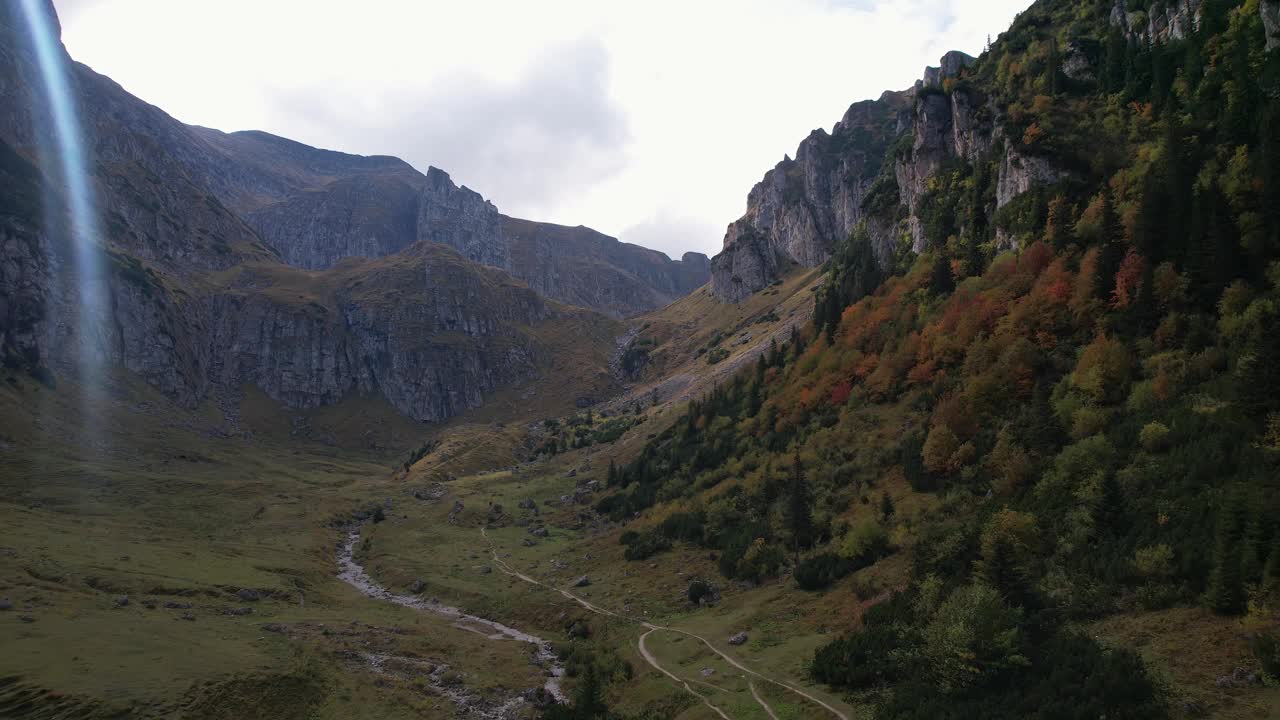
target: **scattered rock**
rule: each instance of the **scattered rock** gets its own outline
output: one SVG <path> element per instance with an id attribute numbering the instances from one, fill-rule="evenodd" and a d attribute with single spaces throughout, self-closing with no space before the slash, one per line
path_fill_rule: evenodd
<path id="1" fill-rule="evenodd" d="M 545 527 L 533 527 L 529 531 L 533 536 L 543 538 L 547 537 L 548 533 Z"/>
<path id="2" fill-rule="evenodd" d="M 266 623 L 261 626 L 262 630 L 266 632 L 278 633 L 283 634 L 287 632 L 286 626 L 278 623 Z"/>
<path id="3" fill-rule="evenodd" d="M 114 598 L 113 602 L 116 607 L 125 607 L 129 605 L 129 600 L 128 596 L 124 595 L 119 595 Z"/>
<path id="4" fill-rule="evenodd" d="M 37 620 L 32 616 L 26 615 L 19 616 L 19 620 L 25 623 L 33 623 Z"/>
<path id="5" fill-rule="evenodd" d="M 524 499 L 518 502 L 518 507 L 521 509 L 532 510 L 536 510 L 536 504 L 534 500 L 530 499 Z"/>
<path id="6" fill-rule="evenodd" d="M 700 674 L 704 677 L 709 677 L 715 674 L 715 669 L 707 667 L 700 670 Z"/>
<path id="7" fill-rule="evenodd" d="M 463 512 L 464 506 L 460 500 L 455 500 L 455 501 L 448 515 L 448 519 L 450 522 L 454 522 L 459 513 Z"/>
<path id="8" fill-rule="evenodd" d="M 190 612 L 183 612 L 179 618 L 186 621 L 195 621 L 196 617 Z"/>
<path id="9" fill-rule="evenodd" d="M 566 478 L 572 478 L 576 477 L 578 472 L 576 468 L 571 468 L 565 475 Z"/>
<path id="10" fill-rule="evenodd" d="M 588 575 L 582 575 L 574 582 L 573 587 L 585 587 L 590 585 L 590 581 Z"/>
<path id="11" fill-rule="evenodd" d="M 240 607 L 238 608 L 230 608 L 224 611 L 224 614 L 234 616 L 246 616 L 253 613 L 253 609 L 250 607 Z"/>
<path id="12" fill-rule="evenodd" d="M 193 606 L 189 603 L 170 600 L 165 602 L 164 607 L 168 609 L 189 609 Z"/>
<path id="13" fill-rule="evenodd" d="M 258 591 L 250 588 L 241 588 L 235 593 L 240 600 L 247 602 L 258 602 L 262 597 Z"/>
<path id="14" fill-rule="evenodd" d="M 531 538 L 525 537 L 527 538 L 523 538 L 521 544 L 525 547 L 532 547 L 538 544 L 537 542 Z"/>
<path id="15" fill-rule="evenodd" d="M 729 638 L 728 642 L 730 645 L 739 646 L 745 644 L 749 638 L 747 633 L 740 631 Z"/>
<path id="16" fill-rule="evenodd" d="M 586 489 L 593 493 L 598 492 L 600 488 L 600 482 L 597 480 L 590 480 L 585 485 Z"/>
<path id="17" fill-rule="evenodd" d="M 487 565 L 481 565 L 476 568 L 479 573 L 483 575 L 491 574 L 492 570 L 491 566 Z"/>
<path id="18" fill-rule="evenodd" d="M 1189 717 L 1202 717 L 1206 716 L 1206 712 L 1203 706 L 1193 701 L 1188 700 L 1183 702 L 1182 707 L 1183 713 Z"/>

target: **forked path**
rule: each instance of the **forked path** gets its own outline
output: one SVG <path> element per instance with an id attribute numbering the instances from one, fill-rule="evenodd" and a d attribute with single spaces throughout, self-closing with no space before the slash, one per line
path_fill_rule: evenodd
<path id="1" fill-rule="evenodd" d="M 638 650 L 648 663 L 700 700 L 723 718 L 730 720 L 723 710 L 713 705 L 707 697 L 697 692 L 685 681 L 661 666 L 646 648 L 645 641 L 652 632 L 658 630 L 680 634 L 696 639 L 732 666 L 743 672 L 749 683 L 752 695 L 770 717 L 776 719 L 774 712 L 759 694 L 751 682 L 753 678 L 773 684 L 820 706 L 840 720 L 850 720 L 848 715 L 812 694 L 787 682 L 770 677 L 751 669 L 718 648 L 705 638 L 692 632 L 654 624 L 642 619 L 618 613 L 598 606 L 564 589 L 551 586 L 510 567 L 499 555 L 497 549 L 488 537 L 486 528 L 482 525 L 481 533 L 489 547 L 495 564 L 506 574 L 531 584 L 556 592 L 591 612 L 632 622 L 647 629 L 638 639 Z"/>

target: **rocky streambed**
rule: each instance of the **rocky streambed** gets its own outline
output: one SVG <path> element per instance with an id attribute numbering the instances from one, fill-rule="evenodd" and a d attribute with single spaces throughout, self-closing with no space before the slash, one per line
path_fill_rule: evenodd
<path id="1" fill-rule="evenodd" d="M 355 551 L 361 538 L 359 528 L 349 532 L 338 553 L 339 578 L 369 597 L 453 620 L 458 628 L 482 634 L 494 641 L 515 641 L 533 645 L 535 662 L 549 673 L 542 689 L 559 703 L 565 701 L 562 686 L 564 668 L 555 654 L 549 642 L 539 637 L 488 619 L 471 615 L 457 608 L 411 594 L 398 594 L 379 584 L 355 559 Z M 477 711 L 481 716 L 504 717 L 512 710 L 522 704 L 526 694 L 521 694 L 494 708 L 496 714 L 482 710 L 473 698 L 459 698 L 457 690 L 450 690 L 446 695 L 460 704 Z M 370 663 L 378 671 L 385 658 L 378 658 L 378 662 Z"/>

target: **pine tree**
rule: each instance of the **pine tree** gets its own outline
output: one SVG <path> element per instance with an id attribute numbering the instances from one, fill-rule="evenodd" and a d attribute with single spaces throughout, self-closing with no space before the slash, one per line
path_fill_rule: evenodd
<path id="1" fill-rule="evenodd" d="M 881 497 L 880 506 L 880 512 L 883 520 L 887 522 L 895 513 L 895 506 L 888 492 L 884 492 Z"/>
<path id="2" fill-rule="evenodd" d="M 594 663 L 588 663 L 582 679 L 575 692 L 572 710 L 572 717 L 576 720 L 594 720 L 607 717 L 608 710 L 603 697 L 603 688 L 598 671 Z"/>
<path id="3" fill-rule="evenodd" d="M 1263 417 L 1268 413 L 1280 407 L 1280 332 L 1256 332 L 1245 351 L 1237 362 L 1235 377 L 1239 401 L 1244 410 L 1254 417 Z"/>
<path id="4" fill-rule="evenodd" d="M 1114 473 L 1108 473 L 1104 478 L 1101 487 L 1101 495 L 1094 514 L 1096 532 L 1099 536 L 1122 534 L 1128 523 L 1128 514 L 1123 491 Z"/>
<path id="5" fill-rule="evenodd" d="M 955 290 L 955 279 L 951 269 L 949 258 L 938 252 L 931 271 L 929 283 L 929 289 L 931 293 L 939 295 L 947 295 Z"/>
<path id="6" fill-rule="evenodd" d="M 1028 584 L 1026 572 L 1018 560 L 1016 551 L 1010 538 L 1002 535 L 996 539 L 989 554 L 978 561 L 976 569 L 979 576 L 990 586 L 996 590 L 1010 606 L 1021 606 L 1027 604 L 1028 594 Z"/>
<path id="7" fill-rule="evenodd" d="M 1127 251 L 1120 219 L 1116 211 L 1109 188 L 1104 186 L 1101 194 L 1102 210 L 1101 246 L 1096 277 L 1096 297 L 1111 298 L 1115 287 L 1115 278 Z"/>
<path id="8" fill-rule="evenodd" d="M 1260 596 L 1267 602 L 1271 604 L 1280 602 L 1280 534 L 1273 540 L 1271 549 L 1266 563 L 1263 568 L 1260 589 Z"/>
<path id="9" fill-rule="evenodd" d="M 798 446 L 794 454 L 788 498 L 788 508 L 787 519 L 797 564 L 802 546 L 807 546 L 812 540 L 813 522 L 810 491 L 808 487 L 799 453 Z"/>
<path id="10" fill-rule="evenodd" d="M 1219 513 L 1218 528 L 1213 557 L 1214 563 L 1207 595 L 1208 603 L 1211 609 L 1220 614 L 1239 614 L 1245 610 L 1244 581 L 1242 575 L 1240 549 L 1244 522 L 1243 503 L 1238 494 L 1233 494 L 1225 502 Z"/>
<path id="11" fill-rule="evenodd" d="M 619 484 L 618 471 L 614 459 L 610 457 L 607 473 L 606 485 L 610 487 L 616 486 Z"/>

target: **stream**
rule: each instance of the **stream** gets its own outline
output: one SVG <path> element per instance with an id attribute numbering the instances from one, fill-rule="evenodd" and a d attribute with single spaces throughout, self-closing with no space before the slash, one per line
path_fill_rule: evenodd
<path id="1" fill-rule="evenodd" d="M 559 702 L 565 702 L 562 686 L 564 668 L 553 651 L 550 643 L 536 636 L 494 621 L 468 614 L 457 608 L 441 604 L 433 600 L 425 600 L 415 595 L 395 593 L 375 581 L 355 559 L 355 551 L 360 539 L 360 529 L 350 531 L 338 554 L 339 578 L 369 597 L 403 606 L 417 611 L 430 613 L 454 620 L 454 625 L 464 630 L 475 632 L 495 641 L 510 640 L 532 644 L 536 650 L 536 663 L 550 672 L 543 687 L 553 697 Z"/>

